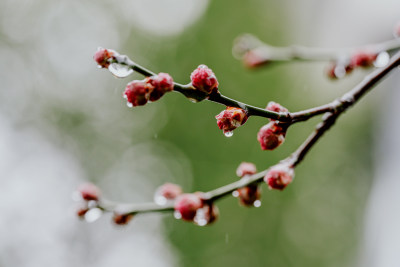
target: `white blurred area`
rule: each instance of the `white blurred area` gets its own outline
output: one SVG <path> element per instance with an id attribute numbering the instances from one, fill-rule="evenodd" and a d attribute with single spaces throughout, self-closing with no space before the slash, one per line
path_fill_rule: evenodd
<path id="1" fill-rule="evenodd" d="M 107 71 L 97 69 L 92 57 L 98 46 L 102 46 L 117 49 L 126 41 L 131 28 L 147 30 L 155 36 L 161 33 L 165 35 L 178 34 L 195 22 L 206 9 L 208 1 L 196 0 L 170 1 L 167 7 L 165 1 L 124 1 L 120 3 L 109 1 L 21 1 L 1 0 L 0 8 L 0 131 L 0 266 L 171 266 L 177 266 L 176 252 L 164 238 L 160 214 L 135 217 L 130 225 L 124 228 L 117 228 L 112 225 L 110 216 L 105 215 L 95 222 L 90 224 L 78 220 L 74 213 L 75 205 L 70 195 L 81 182 L 93 180 L 104 190 L 104 194 L 116 200 L 135 201 L 150 201 L 156 187 L 166 181 L 179 183 L 188 188 L 191 182 L 191 167 L 185 156 L 173 145 L 157 141 L 157 133 L 166 123 L 166 109 L 161 103 L 155 107 L 133 112 L 123 105 L 122 93 L 125 81 L 116 81 Z M 136 145 L 131 137 L 135 135 L 143 136 Z M 82 136 L 88 140 L 87 144 L 81 140 Z M 160 14 L 158 8 L 165 6 Z M 149 14 L 148 5 L 153 9 Z"/>

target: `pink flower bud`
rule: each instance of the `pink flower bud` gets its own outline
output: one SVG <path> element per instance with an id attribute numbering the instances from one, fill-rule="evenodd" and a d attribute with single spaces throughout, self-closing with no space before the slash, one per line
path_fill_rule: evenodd
<path id="1" fill-rule="evenodd" d="M 166 204 L 168 200 L 172 200 L 174 199 L 183 193 L 182 188 L 178 185 L 170 183 L 165 183 L 165 184 L 159 187 L 156 191 L 154 198 L 156 203 L 160 205 L 164 205 Z"/>
<path id="2" fill-rule="evenodd" d="M 150 94 L 153 89 L 152 85 L 144 81 L 135 80 L 129 83 L 128 83 L 125 89 L 124 95 L 127 100 L 128 104 L 128 105 L 137 106 L 145 105 L 148 101 L 150 96 Z"/>
<path id="3" fill-rule="evenodd" d="M 211 203 L 212 204 L 206 203 L 205 203 L 203 207 L 198 209 L 195 216 L 193 220 L 194 223 L 200 226 L 204 226 L 210 224 L 214 222 L 218 219 L 219 215 L 219 211 L 217 207 Z"/>
<path id="4" fill-rule="evenodd" d="M 246 162 L 242 162 L 239 166 L 236 171 L 237 176 L 242 177 L 246 175 L 252 175 L 256 173 L 257 172 L 256 167 L 253 163 Z"/>
<path id="5" fill-rule="evenodd" d="M 280 103 L 273 102 L 275 101 L 270 101 L 267 106 L 266 109 L 267 110 L 277 112 L 288 112 L 288 109 L 287 109 L 279 104 Z"/>
<path id="6" fill-rule="evenodd" d="M 165 93 L 173 90 L 174 88 L 174 83 L 172 78 L 169 74 L 165 73 L 160 73 L 157 75 L 146 78 L 146 82 L 151 84 L 154 89 L 153 90 L 150 94 L 150 96 L 149 100 L 151 101 L 155 101 L 161 98 Z"/>
<path id="7" fill-rule="evenodd" d="M 261 146 L 262 150 L 273 150 L 283 143 L 285 139 L 286 131 L 283 127 L 279 126 L 278 122 L 272 121 L 271 122 L 263 126 L 259 131 L 257 135 L 257 138 Z"/>
<path id="8" fill-rule="evenodd" d="M 270 63 L 270 59 L 263 54 L 259 51 L 255 49 L 254 50 L 250 50 L 245 53 L 242 60 L 243 60 L 243 64 L 248 68 L 256 68 L 267 64 Z"/>
<path id="9" fill-rule="evenodd" d="M 212 70 L 205 65 L 200 65 L 191 73 L 191 77 L 190 75 L 192 85 L 197 89 L 207 94 L 209 94 L 214 91 L 217 91 L 218 87 L 219 84 L 215 75 Z"/>
<path id="10" fill-rule="evenodd" d="M 328 77 L 329 78 L 333 80 L 337 79 L 342 78 L 346 75 L 350 73 L 351 73 L 354 68 L 353 65 L 348 63 L 344 64 L 331 63 L 327 68 L 326 70 L 326 74 Z"/>
<path id="11" fill-rule="evenodd" d="M 190 194 L 183 194 L 177 197 L 177 198 L 175 202 L 174 208 L 177 213 L 180 214 L 181 219 L 182 219 L 186 221 L 193 221 L 193 220 L 196 215 L 197 210 L 203 207 L 203 202 L 199 194 L 192 193 Z"/>
<path id="12" fill-rule="evenodd" d="M 291 183 L 294 177 L 294 172 L 293 167 L 289 166 L 289 165 L 284 163 L 280 163 L 270 168 L 270 169 L 266 175 L 265 174 L 264 180 L 269 186 L 270 189 L 274 189 L 283 190 L 287 185 Z"/>
<path id="13" fill-rule="evenodd" d="M 90 200 L 98 201 L 100 196 L 100 191 L 94 184 L 90 183 L 84 183 L 78 187 L 78 191 L 81 195 L 82 198 L 87 201 L 92 201 Z"/>
<path id="14" fill-rule="evenodd" d="M 97 52 L 95 53 L 93 58 L 97 63 L 99 67 L 104 68 L 108 68 L 108 67 L 110 64 L 109 59 L 113 58 L 115 52 L 111 50 L 108 50 L 103 48 L 99 48 Z"/>
<path id="15" fill-rule="evenodd" d="M 89 208 L 87 207 L 83 207 L 79 208 L 76 212 L 76 213 L 79 218 L 83 219 L 85 215 L 89 210 Z"/>
<path id="16" fill-rule="evenodd" d="M 377 55 L 376 53 L 361 51 L 352 55 L 350 61 L 351 63 L 349 64 L 355 67 L 369 67 L 373 66 L 373 64 L 377 57 Z"/>
<path id="17" fill-rule="evenodd" d="M 244 206 L 254 206 L 254 203 L 261 198 L 261 191 L 258 185 L 254 184 L 248 186 L 241 188 L 240 188 L 237 190 L 239 199 L 241 204 Z"/>
<path id="18" fill-rule="evenodd" d="M 233 130 L 242 125 L 246 122 L 248 117 L 244 109 L 233 107 L 227 107 L 227 109 L 223 111 L 215 117 L 217 120 L 217 124 L 219 128 L 219 129 L 223 130 L 224 133 L 233 131 Z"/>
<path id="19" fill-rule="evenodd" d="M 124 225 L 128 224 L 133 217 L 133 215 L 131 214 L 122 214 L 115 212 L 113 216 L 113 222 L 118 225 Z"/>

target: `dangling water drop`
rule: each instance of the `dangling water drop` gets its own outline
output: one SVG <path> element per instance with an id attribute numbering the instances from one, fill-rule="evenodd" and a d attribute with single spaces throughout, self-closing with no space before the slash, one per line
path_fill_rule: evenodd
<path id="1" fill-rule="evenodd" d="M 181 219 L 182 217 L 181 213 L 178 211 L 174 211 L 174 217 L 177 219 Z"/>
<path id="2" fill-rule="evenodd" d="M 133 106 L 133 104 L 129 102 L 127 102 L 127 106 L 130 108 L 134 107 Z"/>
<path id="3" fill-rule="evenodd" d="M 233 135 L 233 131 L 228 131 L 223 133 L 225 134 L 224 135 L 227 137 L 232 137 Z"/>
<path id="4" fill-rule="evenodd" d="M 128 66 L 116 63 L 113 63 L 109 65 L 108 70 L 115 76 L 119 78 L 124 78 L 128 76 L 133 73 L 133 70 Z"/>
<path id="5" fill-rule="evenodd" d="M 232 196 L 235 197 L 239 197 L 239 192 L 236 190 L 232 192 Z"/>
<path id="6" fill-rule="evenodd" d="M 102 69 L 103 67 L 101 65 L 97 65 L 97 68 Z"/>
<path id="7" fill-rule="evenodd" d="M 390 57 L 388 53 L 385 51 L 381 52 L 380 52 L 377 57 L 373 64 L 374 64 L 375 67 L 382 67 L 386 66 L 389 62 L 390 61 Z"/>
<path id="8" fill-rule="evenodd" d="M 260 200 L 256 200 L 255 202 L 254 200 L 253 206 L 256 207 L 260 207 L 261 205 L 261 201 Z"/>
<path id="9" fill-rule="evenodd" d="M 206 218 L 206 214 L 204 209 L 198 209 L 196 213 L 196 216 L 194 218 L 194 223 L 198 225 L 199 226 L 203 226 L 207 225 L 208 222 Z"/>
<path id="10" fill-rule="evenodd" d="M 101 209 L 97 208 L 92 208 L 94 209 L 91 209 L 85 213 L 84 218 L 88 223 L 90 223 L 94 222 L 100 218 L 103 213 Z"/>

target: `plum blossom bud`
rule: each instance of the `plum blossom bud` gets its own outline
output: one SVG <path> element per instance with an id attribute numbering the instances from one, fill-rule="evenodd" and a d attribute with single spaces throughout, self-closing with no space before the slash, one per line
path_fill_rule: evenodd
<path id="1" fill-rule="evenodd" d="M 276 122 L 275 121 L 271 121 L 260 129 L 257 135 L 257 139 L 259 142 L 261 146 L 262 150 L 273 150 L 283 143 L 285 139 L 286 131 L 286 129 L 281 126 Z"/>
<path id="2" fill-rule="evenodd" d="M 135 80 L 129 83 L 128 83 L 126 87 L 124 92 L 124 96 L 127 100 L 128 104 L 128 106 L 139 106 L 144 105 L 148 102 L 150 95 L 151 91 L 153 90 L 153 86 L 145 81 Z"/>
<path id="3" fill-rule="evenodd" d="M 350 62 L 348 62 L 341 64 L 334 62 L 333 62 L 327 67 L 326 72 L 327 77 L 333 80 L 342 78 L 353 71 L 354 67 Z"/>
<path id="4" fill-rule="evenodd" d="M 85 215 L 89 210 L 89 208 L 87 207 L 83 207 L 79 208 L 76 212 L 76 213 L 79 218 L 83 219 Z"/>
<path id="5" fill-rule="evenodd" d="M 87 201 L 98 201 L 100 196 L 100 191 L 98 188 L 98 187 L 91 183 L 84 183 L 78 187 L 78 191 L 81 195 L 82 198 Z"/>
<path id="6" fill-rule="evenodd" d="M 248 117 L 246 111 L 240 108 L 232 107 L 227 107 L 227 109 L 223 111 L 215 117 L 217 120 L 217 124 L 220 130 L 221 129 L 225 133 L 233 131 L 233 130 L 242 125 L 246 122 Z"/>
<path id="7" fill-rule="evenodd" d="M 261 190 L 260 190 L 258 185 L 256 184 L 253 184 L 246 186 L 237 190 L 236 191 L 235 196 L 239 197 L 239 199 L 240 203 L 244 206 L 254 206 L 254 203 L 261 198 Z M 256 173 L 257 172 L 256 167 L 253 163 L 246 162 L 242 162 L 237 169 L 236 173 L 239 177 L 243 177 L 246 175 L 252 175 Z"/>
<path id="8" fill-rule="evenodd" d="M 246 67 L 251 68 L 256 68 L 267 64 L 270 63 L 270 59 L 261 51 L 257 50 L 258 49 L 254 49 L 246 52 L 243 56 L 243 63 Z"/>
<path id="9" fill-rule="evenodd" d="M 169 200 L 173 200 L 177 197 L 183 193 L 182 188 L 178 185 L 170 183 L 165 183 L 165 184 L 159 187 L 156 191 L 154 198 L 155 202 L 160 205 L 165 205 Z"/>
<path id="10" fill-rule="evenodd" d="M 180 214 L 180 218 L 186 221 L 193 221 L 194 217 L 196 216 L 197 210 L 203 207 L 203 202 L 199 194 L 192 193 L 188 194 L 183 194 L 177 197 L 174 207 L 175 211 L 179 216 Z"/>
<path id="11" fill-rule="evenodd" d="M 169 74 L 165 73 L 160 73 L 157 75 L 146 78 L 146 82 L 152 85 L 153 89 L 151 93 L 150 92 L 150 96 L 149 100 L 151 101 L 155 101 L 159 99 L 167 92 L 168 92 L 172 91 L 174 87 L 174 83 L 172 78 Z"/>
<path id="12" fill-rule="evenodd" d="M 128 224 L 133 217 L 133 215 L 131 214 L 124 214 L 116 212 L 114 212 L 113 218 L 113 222 L 118 225 L 124 225 Z"/>
<path id="13" fill-rule="evenodd" d="M 377 53 L 361 51 L 352 55 L 350 60 L 350 64 L 355 67 L 369 67 L 373 66 L 373 64 L 377 57 Z"/>
<path id="14" fill-rule="evenodd" d="M 265 174 L 264 180 L 269 186 L 270 189 L 274 189 L 283 190 L 287 185 L 291 183 L 294 177 L 294 168 L 285 163 L 280 163 L 270 168 L 270 169 L 266 175 Z"/>
<path id="15" fill-rule="evenodd" d="M 237 176 L 242 177 L 246 175 L 252 175 L 256 173 L 257 172 L 256 167 L 253 163 L 247 162 L 242 162 L 238 167 L 236 171 Z"/>
<path id="16" fill-rule="evenodd" d="M 278 103 L 274 102 L 275 101 L 270 101 L 266 107 L 266 110 L 277 112 L 288 112 L 288 109 L 287 109 Z"/>
<path id="17" fill-rule="evenodd" d="M 104 68 L 108 68 L 108 67 L 110 64 L 109 60 L 114 57 L 115 51 L 102 48 L 98 48 L 97 52 L 95 53 L 93 58 L 97 63 L 99 67 Z"/>
<path id="18" fill-rule="evenodd" d="M 204 226 L 210 224 L 214 222 L 218 219 L 219 215 L 219 211 L 217 207 L 211 203 L 205 203 L 203 207 L 198 209 L 195 216 L 193 220 L 194 223 L 200 226 Z"/>
<path id="19" fill-rule="evenodd" d="M 200 65 L 191 73 L 191 77 L 190 75 L 192 85 L 197 89 L 207 94 L 209 94 L 213 92 L 218 90 L 218 86 L 219 84 L 215 75 L 212 70 L 205 65 Z"/>

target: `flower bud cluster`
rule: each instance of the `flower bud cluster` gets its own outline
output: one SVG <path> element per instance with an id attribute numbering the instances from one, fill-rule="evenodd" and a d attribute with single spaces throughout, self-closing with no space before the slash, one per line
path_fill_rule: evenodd
<path id="1" fill-rule="evenodd" d="M 110 64 L 110 62 L 114 57 L 117 53 L 114 51 L 110 49 L 98 48 L 98 49 L 94 55 L 94 59 L 97 63 L 99 68 L 108 68 Z"/>
<path id="2" fill-rule="evenodd" d="M 259 131 L 257 135 L 257 139 L 259 142 L 262 150 L 273 150 L 279 146 L 284 142 L 286 134 L 287 127 L 275 120 L 271 119 L 269 123 L 263 126 Z M 279 104 L 272 101 L 267 104 L 266 110 L 277 112 L 288 112 L 288 110 Z"/>
<path id="3" fill-rule="evenodd" d="M 96 207 L 98 202 L 100 198 L 101 193 L 98 187 L 91 183 L 84 183 L 79 186 L 77 190 L 80 199 L 83 200 L 83 204 L 81 206 L 76 212 L 76 213 L 78 217 L 83 219 L 87 213 L 90 209 Z"/>
<path id="4" fill-rule="evenodd" d="M 266 175 L 265 174 L 264 180 L 268 185 L 270 189 L 275 189 L 282 190 L 293 181 L 294 175 L 294 171 L 293 167 L 286 163 L 280 163 L 270 168 Z"/>
<path id="5" fill-rule="evenodd" d="M 351 55 L 350 59 L 345 61 L 340 61 L 332 62 L 326 71 L 326 74 L 329 78 L 334 79 L 342 78 L 347 75 L 351 73 L 354 69 L 359 68 L 368 68 L 373 66 L 377 58 L 378 54 L 374 52 L 362 51 L 357 51 Z"/>
<path id="6" fill-rule="evenodd" d="M 218 128 L 222 130 L 224 134 L 231 132 L 246 122 L 248 118 L 246 111 L 240 108 L 232 107 L 228 107 L 223 111 L 216 116 Z"/>
<path id="7" fill-rule="evenodd" d="M 176 219 L 181 219 L 185 221 L 192 222 L 200 226 L 204 226 L 209 224 L 217 220 L 219 213 L 218 208 L 210 202 L 204 200 L 201 193 L 197 192 L 195 193 L 187 193 L 179 195 L 176 199 L 174 204 L 175 214 Z"/>
<path id="8" fill-rule="evenodd" d="M 256 184 L 252 184 L 238 189 L 234 192 L 234 196 L 237 196 L 241 205 L 249 207 L 252 206 L 259 206 L 260 202 L 261 195 L 261 191 L 258 185 Z M 252 175 L 256 173 L 257 172 L 256 167 L 253 163 L 246 162 L 242 162 L 239 166 L 236 171 L 236 174 L 241 178 L 242 178 L 248 175 Z"/>
<path id="9" fill-rule="evenodd" d="M 149 101 L 155 101 L 159 99 L 166 93 L 172 91 L 174 87 L 174 83 L 172 78 L 169 74 L 165 73 L 160 73 L 154 76 L 148 77 L 143 80 L 135 80 L 127 84 L 124 93 L 124 98 L 126 98 L 129 106 L 140 106 L 144 105 Z"/>

